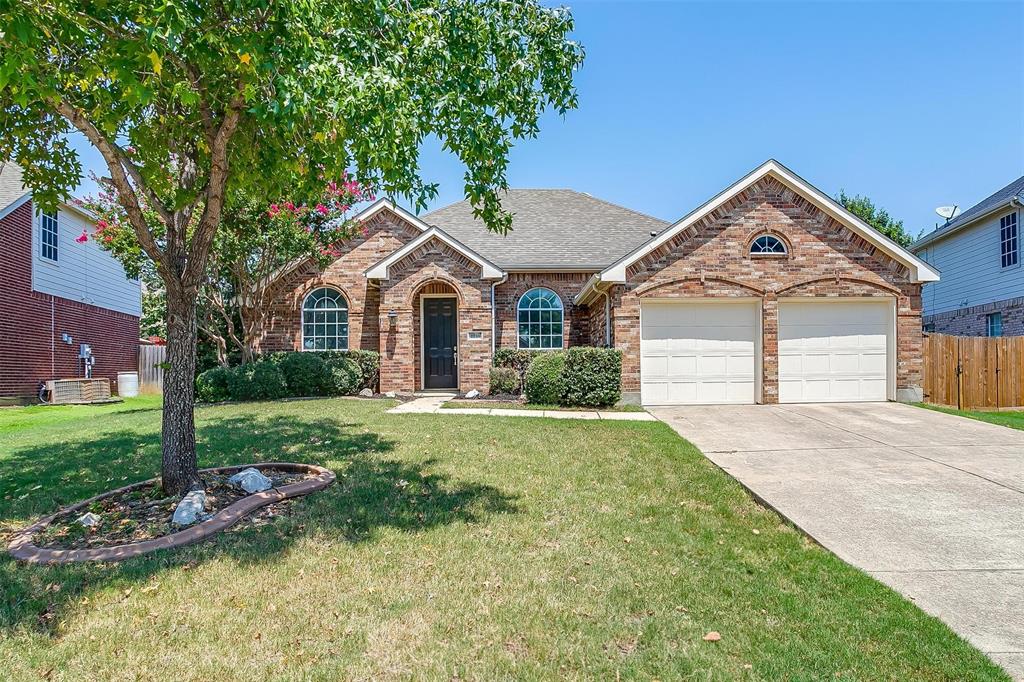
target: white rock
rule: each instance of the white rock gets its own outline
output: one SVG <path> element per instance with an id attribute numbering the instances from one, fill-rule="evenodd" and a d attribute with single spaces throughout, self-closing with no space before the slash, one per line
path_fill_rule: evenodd
<path id="1" fill-rule="evenodd" d="M 472 389 L 465 394 L 465 398 L 470 399 L 476 398 L 480 396 L 480 392 L 476 389 Z"/>
<path id="2" fill-rule="evenodd" d="M 360 396 L 365 397 L 373 397 L 373 391 L 369 388 L 363 388 L 359 393 Z"/>
<path id="3" fill-rule="evenodd" d="M 172 523 L 181 526 L 193 525 L 205 512 L 206 494 L 204 490 L 193 490 L 185 495 L 176 508 L 172 518 Z"/>
<path id="4" fill-rule="evenodd" d="M 243 470 L 235 474 L 228 479 L 229 483 L 237 486 L 249 493 L 261 492 L 272 488 L 272 481 L 256 469 L 251 467 Z"/>
<path id="5" fill-rule="evenodd" d="M 392 391 L 389 391 L 384 394 L 386 398 L 396 398 L 397 396 L 396 392 Z"/>
<path id="6" fill-rule="evenodd" d="M 77 519 L 77 523 L 88 528 L 93 528 L 99 526 L 101 522 L 101 518 L 93 512 L 88 512 Z"/>

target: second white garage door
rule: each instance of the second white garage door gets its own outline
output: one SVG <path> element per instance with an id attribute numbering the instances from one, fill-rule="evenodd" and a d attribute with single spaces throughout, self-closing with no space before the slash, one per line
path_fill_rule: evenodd
<path id="1" fill-rule="evenodd" d="M 667 303 L 659 302 L 644 303 L 641 312 L 641 401 L 648 405 L 734 403 L 751 403 L 755 401 L 756 347 L 755 340 L 758 326 L 759 308 L 756 301 L 722 303 L 712 302 Z"/>
<path id="2" fill-rule="evenodd" d="M 882 401 L 887 400 L 893 320 L 893 302 L 884 298 L 879 301 L 780 301 L 778 313 L 779 381 L 779 399 L 781 403 L 810 402 Z"/>

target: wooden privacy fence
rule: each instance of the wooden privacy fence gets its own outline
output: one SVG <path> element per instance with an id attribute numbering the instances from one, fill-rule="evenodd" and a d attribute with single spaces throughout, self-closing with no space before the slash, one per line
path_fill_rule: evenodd
<path id="1" fill-rule="evenodd" d="M 965 409 L 1024 408 L 1024 337 L 962 337 L 937 334 L 925 335 L 923 351 L 924 395 L 928 402 Z"/>
<path id="2" fill-rule="evenodd" d="M 162 392 L 163 375 L 164 371 L 162 365 L 166 359 L 166 346 L 160 345 L 139 345 L 139 360 L 138 367 L 140 391 Z"/>

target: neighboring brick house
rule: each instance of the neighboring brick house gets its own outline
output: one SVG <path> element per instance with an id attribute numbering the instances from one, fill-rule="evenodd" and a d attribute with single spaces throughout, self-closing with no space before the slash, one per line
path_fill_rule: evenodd
<path id="1" fill-rule="evenodd" d="M 11 162 L 0 162 L 0 340 L 0 403 L 24 401 L 37 395 L 39 381 L 82 376 L 84 369 L 79 357 L 81 343 L 90 345 L 94 358 L 93 377 L 108 377 L 115 392 L 117 372 L 137 370 L 141 297 L 139 281 L 128 279 L 121 266 L 91 239 L 80 244 L 76 238 L 95 229 L 89 214 L 72 204 L 63 204 L 54 213 L 39 212 L 30 193 L 22 184 L 21 169 Z"/>
<path id="2" fill-rule="evenodd" d="M 1024 177 L 1023 175 L 911 245 L 911 251 L 942 272 L 942 281 L 926 285 L 922 294 L 925 331 L 964 336 L 1024 336 L 1024 269 L 1022 265 L 1021 239 L 1024 228 Z"/>
<path id="3" fill-rule="evenodd" d="M 623 351 L 623 399 L 646 404 L 747 403 L 921 399 L 921 284 L 938 280 L 936 272 L 775 161 L 767 162 L 673 225 L 571 190 L 510 190 L 502 205 L 513 214 L 513 229 L 506 237 L 487 231 L 466 201 L 417 217 L 383 199 L 361 213 L 364 231 L 322 272 L 310 264 L 297 265 L 280 277 L 266 350 L 352 348 L 381 351 L 381 390 L 403 392 L 436 389 L 486 391 L 493 352 L 500 347 L 548 350 L 577 345 L 613 346 Z"/>

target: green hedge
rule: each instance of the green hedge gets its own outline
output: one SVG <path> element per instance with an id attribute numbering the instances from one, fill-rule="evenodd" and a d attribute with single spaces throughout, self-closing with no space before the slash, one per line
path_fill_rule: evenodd
<path id="1" fill-rule="evenodd" d="M 365 388 L 375 389 L 379 378 L 379 355 L 371 351 L 332 351 L 328 352 L 277 352 L 263 356 L 253 363 L 232 367 L 214 367 L 203 372 L 196 378 L 196 400 L 203 402 L 266 400 L 288 397 L 339 395 L 355 395 Z"/>
<path id="2" fill-rule="evenodd" d="M 565 366 L 565 354 L 561 352 L 548 352 L 535 357 L 525 375 L 524 390 L 528 402 L 540 404 L 560 404 L 565 388 L 563 377 Z"/>
<path id="3" fill-rule="evenodd" d="M 622 355 L 620 351 L 614 349 L 590 347 L 572 347 L 566 353 L 563 375 L 564 389 L 562 404 L 570 406 L 590 406 L 603 407 L 613 405 L 618 402 L 621 396 L 621 375 Z"/>
<path id="4" fill-rule="evenodd" d="M 604 407 L 616 404 L 621 397 L 621 352 L 614 349 L 590 347 L 574 347 L 564 351 L 537 353 L 525 374 L 524 391 L 528 402 L 539 404 L 558 404 L 568 406 Z M 494 374 L 492 369 L 492 393 L 494 390 Z"/>
<path id="5" fill-rule="evenodd" d="M 503 395 L 520 393 L 522 382 L 519 372 L 515 369 L 510 367 L 493 367 L 490 369 L 489 382 L 489 389 L 491 394 L 498 394 Z"/>
<path id="6" fill-rule="evenodd" d="M 534 351 L 522 349 L 502 348 L 498 348 L 495 352 L 492 365 L 496 368 L 505 369 L 510 369 L 516 372 L 518 379 L 518 386 L 511 393 L 520 393 L 523 389 L 526 374 L 534 358 L 538 355 L 539 351 Z"/>

